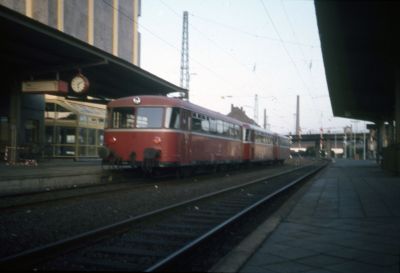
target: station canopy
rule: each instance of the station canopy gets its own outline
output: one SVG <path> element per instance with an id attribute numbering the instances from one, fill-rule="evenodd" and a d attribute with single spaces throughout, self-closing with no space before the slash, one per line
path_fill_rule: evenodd
<path id="1" fill-rule="evenodd" d="M 333 112 L 335 116 L 374 121 L 384 120 L 388 121 L 394 119 L 395 99 L 395 88 L 400 86 L 396 81 L 400 79 L 400 41 L 399 37 L 400 15 L 400 3 L 395 1 L 329 1 L 315 0 L 316 14 L 327 81 Z"/>
<path id="2" fill-rule="evenodd" d="M 0 31 L 1 35 L 0 52 L 2 77 L 12 77 L 20 82 L 31 80 L 60 80 L 68 82 L 80 71 L 90 80 L 90 89 L 87 96 L 103 99 L 111 99 L 135 95 L 164 95 L 174 92 L 187 92 L 187 91 L 146 71 L 141 68 L 78 39 L 0 5 Z M 87 100 L 86 96 L 76 99 Z M 69 95 L 74 96 L 73 92 L 69 91 Z"/>

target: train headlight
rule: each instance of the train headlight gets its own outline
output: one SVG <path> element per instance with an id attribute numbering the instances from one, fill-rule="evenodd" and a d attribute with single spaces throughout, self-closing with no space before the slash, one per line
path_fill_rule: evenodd
<path id="1" fill-rule="evenodd" d="M 156 135 L 153 139 L 153 143 L 158 144 L 160 144 L 162 141 L 161 137 L 157 136 Z"/>
<path id="2" fill-rule="evenodd" d="M 109 137 L 108 139 L 108 143 L 112 144 L 117 142 L 117 138 L 113 136 L 114 137 Z"/>

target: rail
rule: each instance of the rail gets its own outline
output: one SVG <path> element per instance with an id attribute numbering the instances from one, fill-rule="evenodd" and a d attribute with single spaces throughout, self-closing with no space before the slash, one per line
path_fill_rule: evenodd
<path id="1" fill-rule="evenodd" d="M 8 257 L 0 259 L 0 268 L 12 270 L 18 269 L 71 270 L 81 269 L 90 270 L 114 270 L 159 271 L 170 270 L 200 245 L 217 235 L 225 229 L 262 204 L 318 171 L 325 165 L 311 167 L 307 166 L 249 182 L 173 205 L 139 216 L 135 217 L 51 244 Z M 135 245 L 134 249 L 128 246 Z M 71 250 L 77 250 L 73 254 Z"/>

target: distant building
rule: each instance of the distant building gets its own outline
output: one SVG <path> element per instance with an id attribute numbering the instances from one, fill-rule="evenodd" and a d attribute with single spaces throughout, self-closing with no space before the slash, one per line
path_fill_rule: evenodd
<path id="1" fill-rule="evenodd" d="M 253 124 L 251 125 L 259 126 L 254 120 L 248 117 L 242 107 L 235 107 L 232 103 L 231 106 L 231 111 L 226 115 L 230 117 L 246 123 Z"/>

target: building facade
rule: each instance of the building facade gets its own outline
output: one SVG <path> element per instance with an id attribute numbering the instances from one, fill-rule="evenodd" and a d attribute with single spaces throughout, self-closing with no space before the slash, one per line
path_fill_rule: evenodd
<path id="1" fill-rule="evenodd" d="M 27 77 L 22 75 L 23 66 L 10 69 L 4 77 L 2 89 L 3 98 L 0 103 L 0 152 L 1 160 L 15 162 L 24 154 L 38 154 L 56 157 L 64 157 L 97 156 L 94 147 L 101 144 L 101 123 L 87 123 L 83 125 L 84 119 L 91 120 L 100 120 L 104 111 L 97 111 L 93 105 L 87 107 L 93 110 L 88 116 L 83 112 L 85 108 L 66 100 L 46 99 L 44 94 L 23 93 L 21 85 L 22 79 Z M 140 66 L 140 34 L 138 30 L 138 18 L 140 14 L 141 0 L 0 0 L 0 5 L 73 37 L 136 66 Z M 52 120 L 45 118 L 45 114 L 49 114 L 51 105 L 59 109 L 66 109 L 75 115 L 75 120 Z M 52 70 L 56 69 L 63 70 L 58 63 L 56 67 L 47 67 Z M 38 67 L 47 69 L 38 60 Z M 68 61 L 63 61 L 66 67 L 70 65 Z M 36 65 L 32 62 L 28 65 Z M 49 143 L 50 138 L 53 142 Z"/>
<path id="2" fill-rule="evenodd" d="M 141 0 L 0 0 L 0 4 L 6 7 L 14 10 L 22 14 L 77 38 L 140 67 L 140 34 L 138 30 L 138 18 L 141 13 Z"/>

